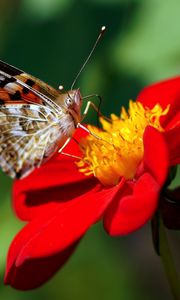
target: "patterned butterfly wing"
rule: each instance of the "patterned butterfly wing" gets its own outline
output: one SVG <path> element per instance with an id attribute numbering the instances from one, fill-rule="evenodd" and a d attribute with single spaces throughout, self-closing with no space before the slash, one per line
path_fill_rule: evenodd
<path id="1" fill-rule="evenodd" d="M 47 158 L 51 157 L 59 146 L 58 141 L 64 142 L 61 136 L 62 132 L 60 127 L 59 120 L 63 115 L 61 107 L 57 105 L 55 101 L 60 94 L 59 92 L 43 82 L 3 62 L 0 62 L 0 165 L 3 171 L 5 172 L 13 178 L 21 178 L 25 176 L 35 168 L 33 167 L 40 166 Z"/>
<path id="2" fill-rule="evenodd" d="M 26 101 L 43 104 L 44 105 L 57 107 L 56 103 L 56 99 L 60 96 L 60 91 L 58 91 L 42 81 L 4 62 L 0 61 L 0 89 L 1 93 L 0 94 L 1 104 L 3 100 L 6 102 L 17 101 L 19 102 L 22 98 Z M 5 94 L 6 90 L 10 95 Z"/>

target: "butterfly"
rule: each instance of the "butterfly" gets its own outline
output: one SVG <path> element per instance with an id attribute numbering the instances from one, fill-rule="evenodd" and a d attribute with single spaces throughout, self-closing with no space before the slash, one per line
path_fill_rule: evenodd
<path id="1" fill-rule="evenodd" d="M 88 101 L 84 112 L 81 116 L 82 97 L 79 89 L 73 89 L 74 84 L 89 60 L 96 46 L 107 27 L 103 26 L 88 56 L 74 80 L 70 90 L 64 93 L 61 88 L 57 90 L 40 80 L 0 60 L 0 166 L 3 171 L 13 178 L 19 179 L 25 177 L 37 167 L 39 167 L 59 150 L 61 152 L 70 140 L 76 128 L 80 127 L 94 136 L 99 139 L 99 138 L 80 123 L 88 111 L 90 104 L 97 112 L 97 109 L 91 101 Z"/>
<path id="2" fill-rule="evenodd" d="M 0 166 L 4 172 L 13 178 L 22 178 L 26 176 L 36 167 L 38 167 L 53 155 L 60 148 L 65 146 L 67 141 L 73 134 L 77 126 L 81 120 L 81 111 L 82 98 L 79 90 L 71 90 L 65 93 L 52 87 L 40 80 L 0 60 Z"/>

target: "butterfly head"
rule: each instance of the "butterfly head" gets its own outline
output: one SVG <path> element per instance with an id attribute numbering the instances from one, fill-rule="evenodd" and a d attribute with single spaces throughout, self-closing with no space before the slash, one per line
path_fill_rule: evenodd
<path id="1" fill-rule="evenodd" d="M 71 115 L 75 123 L 75 125 L 80 122 L 81 118 L 81 113 L 82 97 L 80 93 L 79 89 L 75 89 L 77 90 L 71 90 L 64 94 L 64 105 L 63 105 L 68 113 Z"/>

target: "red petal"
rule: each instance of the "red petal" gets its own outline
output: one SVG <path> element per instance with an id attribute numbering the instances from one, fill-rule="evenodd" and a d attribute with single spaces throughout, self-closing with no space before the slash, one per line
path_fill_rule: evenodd
<path id="1" fill-rule="evenodd" d="M 180 164 L 180 126 L 179 126 L 172 129 L 165 132 L 164 131 L 164 136 L 166 141 L 169 153 L 170 165 L 173 165 Z"/>
<path id="2" fill-rule="evenodd" d="M 178 127 L 180 124 L 180 111 L 177 111 L 172 117 L 170 121 L 168 123 L 166 127 L 166 130 L 169 130 L 175 128 L 173 127 Z"/>
<path id="3" fill-rule="evenodd" d="M 139 178 L 137 182 L 133 184 L 133 188 L 127 185 L 125 191 L 121 194 L 121 198 L 117 195 L 115 199 L 107 210 L 104 219 L 104 226 L 107 232 L 111 235 L 125 235 L 130 233 L 136 230 L 142 226 L 151 218 L 157 207 L 158 200 L 158 196 L 160 187 L 151 175 L 146 173 Z M 131 195 L 127 195 L 128 192 L 132 194 Z"/>
<path id="4" fill-rule="evenodd" d="M 69 142 L 65 148 L 64 150 L 63 148 L 63 152 L 74 155 L 79 156 L 81 156 L 80 146 L 79 148 L 77 141 L 78 143 L 81 139 L 82 138 L 87 136 L 89 134 L 86 131 L 80 128 L 76 129 L 74 134 L 73 135 L 73 139 Z M 84 125 L 85 127 L 87 126 L 85 125 Z"/>
<path id="5" fill-rule="evenodd" d="M 151 217 L 155 211 L 157 206 L 159 193 L 160 189 L 167 177 L 168 165 L 167 145 L 161 133 L 152 127 L 148 126 L 146 129 L 144 135 L 144 158 L 140 170 L 137 170 L 137 182 L 129 181 L 128 186 L 127 184 L 121 193 L 117 194 L 111 205 L 108 208 L 104 220 L 104 225 L 107 231 L 112 235 L 122 235 L 127 234 L 143 226 Z"/>
<path id="6" fill-rule="evenodd" d="M 67 260 L 74 250 L 77 243 L 75 243 L 65 250 L 57 254 L 47 257 L 36 259 L 32 259 L 26 260 L 26 262 L 19 267 L 17 266 L 15 260 L 13 264 L 10 269 L 7 267 L 6 275 L 4 280 L 5 284 L 8 284 L 17 289 L 24 290 L 33 289 L 41 285 L 55 274 L 63 265 Z"/>
<path id="7" fill-rule="evenodd" d="M 60 160 L 58 157 L 52 159 L 47 163 L 40 168 L 34 171 L 34 172 L 24 179 L 15 181 L 13 188 L 13 203 L 15 211 L 18 217 L 23 220 L 30 220 L 41 214 L 45 209 L 52 210 L 57 209 L 57 204 L 61 205 L 66 201 L 71 200 L 75 197 L 82 193 L 86 193 L 96 181 L 95 178 L 86 177 L 78 171 L 76 166 L 72 158 L 63 157 L 62 156 Z"/>
<path id="8" fill-rule="evenodd" d="M 52 210 L 57 209 L 57 203 L 62 204 L 66 201 L 70 200 L 77 196 L 81 193 L 84 193 L 91 188 L 92 182 L 91 177 L 84 176 L 83 174 L 79 172 L 75 163 L 75 159 L 71 157 L 64 156 L 59 154 L 54 157 L 38 169 L 37 169 L 25 178 L 20 180 L 16 180 L 13 187 L 13 201 L 14 209 L 18 217 L 23 220 L 30 220 L 34 218 L 38 215 L 42 213 L 45 209 Z M 80 150 L 76 143 L 72 140 L 68 145 L 65 150 L 68 153 L 75 155 L 80 155 Z M 75 132 L 75 137 L 78 141 L 80 135 L 81 136 L 88 135 L 80 130 L 80 129 Z"/>
<path id="9" fill-rule="evenodd" d="M 177 114 L 180 109 L 180 76 L 167 80 L 162 81 L 151 85 L 143 89 L 139 95 L 138 94 L 137 100 L 144 104 L 143 105 L 151 108 L 155 106 L 155 104 L 160 103 L 161 105 L 164 109 L 166 108 L 169 103 L 171 105 L 170 110 L 166 116 L 162 117 L 162 122 L 164 126 L 169 124 L 167 123 Z"/>
<path id="10" fill-rule="evenodd" d="M 50 256 L 62 251 L 68 247 L 80 238 L 92 224 L 98 221 L 102 214 L 114 197 L 117 192 L 121 187 L 121 184 L 111 188 L 103 188 L 99 183 L 86 193 L 71 201 L 65 202 L 63 208 L 59 209 L 54 212 L 48 210 L 25 226 L 15 238 L 11 245 L 8 256 L 7 267 L 7 274 L 11 273 L 11 272 L 14 267 L 23 269 L 23 265 L 34 258 L 41 258 Z"/>
<path id="11" fill-rule="evenodd" d="M 166 142 L 163 136 L 163 134 L 158 131 L 154 128 L 150 126 L 148 126 L 145 131 L 144 134 L 144 162 L 143 160 L 144 165 L 144 169 L 150 173 L 159 184 L 159 185 L 163 185 L 166 179 L 168 171 L 169 163 L 168 151 Z"/>

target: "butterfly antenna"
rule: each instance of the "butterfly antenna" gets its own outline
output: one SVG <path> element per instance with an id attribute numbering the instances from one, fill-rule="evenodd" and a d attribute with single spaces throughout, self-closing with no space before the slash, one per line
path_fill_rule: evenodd
<path id="1" fill-rule="evenodd" d="M 99 41 L 102 37 L 106 29 L 105 25 L 104 27 L 103 25 L 100 30 L 100 32 L 90 52 L 88 56 L 80 69 L 74 80 L 72 84 L 71 89 L 72 90 L 77 80 L 85 67 L 92 55 Z"/>

